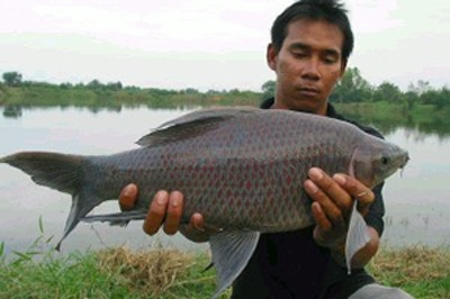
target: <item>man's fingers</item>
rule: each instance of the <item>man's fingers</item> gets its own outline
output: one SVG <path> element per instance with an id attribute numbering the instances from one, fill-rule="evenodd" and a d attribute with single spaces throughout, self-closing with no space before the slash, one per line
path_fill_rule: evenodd
<path id="1" fill-rule="evenodd" d="M 352 205 L 353 201 L 351 197 L 347 192 L 329 176 L 320 169 L 314 167 L 309 170 L 308 174 L 312 181 L 317 185 L 319 189 L 323 191 L 333 203 L 335 205 L 339 207 L 342 211 L 346 212 L 351 210 Z"/>
<path id="2" fill-rule="evenodd" d="M 167 216 L 164 223 L 164 232 L 169 235 L 173 235 L 178 231 L 182 214 L 183 208 L 183 194 L 177 191 L 174 191 L 170 193 L 167 211 Z"/>
<path id="3" fill-rule="evenodd" d="M 355 196 L 355 200 L 356 198 L 358 201 L 358 205 L 357 207 L 359 211 L 362 215 L 366 215 L 368 212 L 371 205 L 374 201 L 375 197 L 374 193 L 370 190 L 369 189 L 366 191 L 361 192 Z"/>
<path id="4" fill-rule="evenodd" d="M 333 227 L 339 230 L 345 230 L 345 224 L 343 215 L 341 211 L 335 203 L 311 180 L 306 180 L 304 184 L 305 189 L 308 194 L 315 203 L 320 205 L 320 210 L 324 215 L 331 223 Z"/>
<path id="5" fill-rule="evenodd" d="M 367 213 L 370 206 L 373 202 L 375 200 L 375 196 L 373 192 L 363 184 L 359 181 L 347 175 L 343 174 L 334 174 L 333 178 L 339 185 L 355 199 L 358 201 L 358 209 L 363 216 Z"/>
<path id="6" fill-rule="evenodd" d="M 194 213 L 191 217 L 188 227 L 188 229 L 192 231 L 195 230 L 204 231 L 204 221 L 203 216 L 199 213 Z"/>
<path id="7" fill-rule="evenodd" d="M 136 185 L 134 184 L 129 184 L 123 188 L 119 196 L 119 201 L 120 209 L 124 211 L 129 210 L 131 210 L 134 206 L 137 196 L 138 190 Z"/>
<path id="8" fill-rule="evenodd" d="M 312 213 L 317 225 L 320 226 L 321 229 L 325 231 L 329 231 L 332 227 L 332 225 L 330 221 L 328 220 L 319 203 L 315 202 L 312 205 Z"/>
<path id="9" fill-rule="evenodd" d="M 156 193 L 156 194 L 150 206 L 149 212 L 147 214 L 143 227 L 144 230 L 147 234 L 152 235 L 156 233 L 159 229 L 164 220 L 166 213 L 169 200 L 169 194 L 165 191 L 160 191 Z"/>

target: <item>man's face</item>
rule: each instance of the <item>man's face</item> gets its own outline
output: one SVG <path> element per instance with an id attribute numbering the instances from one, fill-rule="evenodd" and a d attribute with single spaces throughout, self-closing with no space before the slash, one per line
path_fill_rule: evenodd
<path id="1" fill-rule="evenodd" d="M 304 19 L 289 23 L 287 35 L 278 53 L 273 46 L 269 44 L 267 55 L 269 67 L 277 73 L 277 83 L 274 108 L 306 111 L 322 115 L 326 115 L 327 100 L 333 89 L 338 79 L 342 76 L 345 69 L 345 64 L 342 60 L 342 48 L 344 39 L 343 34 L 337 26 L 324 21 L 316 21 Z"/>

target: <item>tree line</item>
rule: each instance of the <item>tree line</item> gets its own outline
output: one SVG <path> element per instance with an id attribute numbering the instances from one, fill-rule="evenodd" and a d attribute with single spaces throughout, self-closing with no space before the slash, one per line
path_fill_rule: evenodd
<path id="1" fill-rule="evenodd" d="M 335 103 L 365 103 L 386 102 L 396 104 L 400 104 L 411 110 L 416 104 L 430 105 L 438 109 L 446 107 L 450 107 L 450 90 L 446 85 L 440 89 L 436 89 L 431 86 L 429 82 L 420 80 L 416 83 L 410 83 L 405 93 L 396 85 L 386 81 L 377 86 L 370 84 L 367 80 L 363 78 L 358 68 L 348 68 L 343 76 L 336 86 L 329 100 Z M 265 96 L 269 96 L 273 94 L 275 89 L 275 81 L 267 81 L 262 86 L 262 91 Z"/>
<path id="2" fill-rule="evenodd" d="M 110 107 L 120 109 L 121 106 L 134 106 L 145 105 L 156 108 L 173 108 L 185 106 L 238 105 L 258 105 L 261 99 L 261 93 L 253 91 L 243 91 L 236 89 L 216 91 L 212 90 L 201 92 L 193 88 L 188 88 L 180 90 L 152 88 L 143 88 L 135 86 L 124 86 L 120 81 L 104 83 L 97 79 L 92 80 L 86 84 L 82 82 L 74 84 L 70 83 L 53 84 L 45 82 L 25 81 L 19 72 L 5 72 L 0 81 L 0 105 L 31 106 L 76 106 L 99 107 Z"/>
<path id="3" fill-rule="evenodd" d="M 45 96 L 56 100 L 61 96 L 71 95 L 73 100 L 87 96 L 105 104 L 109 101 L 139 103 L 151 103 L 157 106 L 167 105 L 171 100 L 179 104 L 183 102 L 201 105 L 231 105 L 235 104 L 258 105 L 261 99 L 273 96 L 276 85 L 275 81 L 269 80 L 262 85 L 260 92 L 246 91 L 241 91 L 237 89 L 217 91 L 213 90 L 201 92 L 193 88 L 189 88 L 181 90 L 170 90 L 154 88 L 142 88 L 135 86 L 124 86 L 120 81 L 104 83 L 95 79 L 86 84 L 82 83 L 73 84 L 69 83 L 53 84 L 45 82 L 25 81 L 19 72 L 4 72 L 0 84 L 0 102 L 9 96 L 39 98 L 39 92 L 43 92 Z M 358 68 L 348 68 L 329 99 L 335 103 L 369 103 L 384 102 L 398 104 L 410 109 L 417 105 L 430 105 L 437 109 L 450 107 L 450 89 L 446 86 L 439 89 L 434 88 L 426 81 L 420 80 L 409 85 L 406 92 L 402 91 L 399 87 L 392 83 L 386 81 L 375 87 L 363 78 Z M 22 93 L 9 92 L 8 88 L 24 89 Z"/>

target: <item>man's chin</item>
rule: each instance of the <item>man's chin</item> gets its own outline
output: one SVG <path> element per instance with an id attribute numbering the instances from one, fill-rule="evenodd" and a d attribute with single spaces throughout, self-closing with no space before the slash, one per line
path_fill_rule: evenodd
<path id="1" fill-rule="evenodd" d="M 298 94 L 294 94 L 296 95 L 289 97 L 285 97 L 285 100 L 279 102 L 275 101 L 275 108 L 286 109 L 308 113 L 317 114 L 323 114 L 326 112 L 327 100 L 320 97 L 305 97 Z"/>
<path id="2" fill-rule="evenodd" d="M 310 103 L 302 101 L 301 103 L 294 103 L 293 107 L 290 107 L 290 110 L 298 111 L 306 113 L 317 114 L 320 112 L 320 105 L 319 105 L 316 103 Z"/>

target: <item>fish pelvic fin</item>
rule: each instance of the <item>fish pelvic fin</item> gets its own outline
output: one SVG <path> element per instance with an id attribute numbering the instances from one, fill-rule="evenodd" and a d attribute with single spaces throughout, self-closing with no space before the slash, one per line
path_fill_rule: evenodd
<path id="1" fill-rule="evenodd" d="M 345 253 L 346 265 L 348 274 L 351 274 L 351 260 L 354 255 L 370 241 L 370 236 L 367 230 L 367 225 L 364 219 L 357 209 L 357 201 L 355 201 L 353 205 L 352 212 L 350 219 L 349 224 L 345 247 Z"/>
<path id="2" fill-rule="evenodd" d="M 21 152 L 0 159 L 0 163 L 6 163 L 21 170 L 30 176 L 35 183 L 72 195 L 72 206 L 64 230 L 63 236 L 56 246 L 56 250 L 60 250 L 61 243 L 66 236 L 71 232 L 83 217 L 102 201 L 94 195 L 83 189 L 83 182 L 87 182 L 83 169 L 83 165 L 87 158 L 80 156 L 46 152 Z"/>
<path id="3" fill-rule="evenodd" d="M 259 240 L 260 234 L 259 232 L 249 231 L 225 231 L 211 236 L 209 240 L 212 254 L 213 263 L 217 271 L 217 277 L 218 283 L 215 294 L 211 298 L 216 298 L 231 285 L 247 265 L 255 250 Z"/>
<path id="4" fill-rule="evenodd" d="M 102 202 L 102 200 L 94 196 L 88 196 L 82 191 L 73 195 L 72 196 L 72 204 L 71 209 L 67 218 L 63 235 L 60 240 L 57 244 L 55 248 L 58 251 L 60 251 L 62 242 L 76 226 L 93 208 Z"/>
<path id="5" fill-rule="evenodd" d="M 124 211 L 119 213 L 115 213 L 102 215 L 93 215 L 87 216 L 82 218 L 81 221 L 89 223 L 98 222 L 109 222 L 110 225 L 115 226 L 115 225 L 122 226 L 126 226 L 130 221 L 135 220 L 145 220 L 146 216 L 147 216 L 148 212 L 147 210 L 133 210 L 129 211 Z"/>

